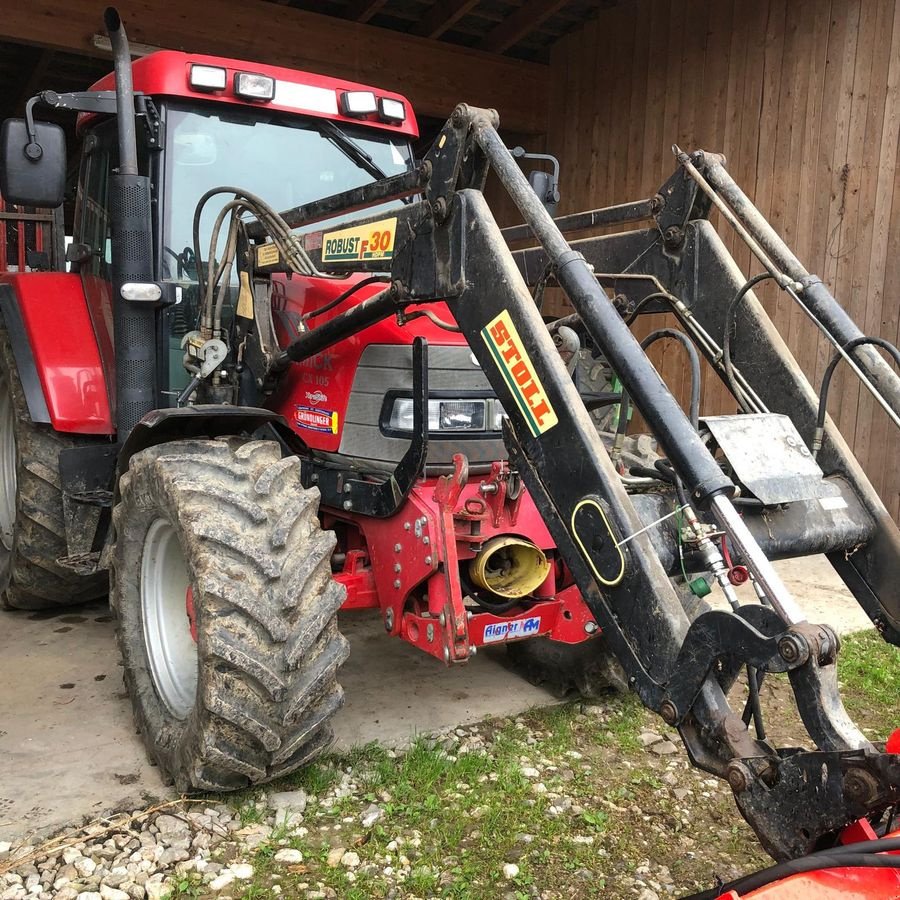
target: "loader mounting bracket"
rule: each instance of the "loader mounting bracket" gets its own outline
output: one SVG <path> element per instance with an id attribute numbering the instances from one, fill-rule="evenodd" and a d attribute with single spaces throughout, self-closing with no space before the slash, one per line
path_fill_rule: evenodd
<path id="1" fill-rule="evenodd" d="M 772 787 L 771 758 L 735 760 L 729 767 L 728 778 L 740 810 L 753 827 L 767 852 L 778 860 L 799 857 L 816 850 L 824 834 L 838 832 L 852 821 L 877 814 L 900 802 L 900 757 L 868 748 L 855 751 L 805 751 L 794 749 L 780 750 L 775 777 L 776 784 Z"/>

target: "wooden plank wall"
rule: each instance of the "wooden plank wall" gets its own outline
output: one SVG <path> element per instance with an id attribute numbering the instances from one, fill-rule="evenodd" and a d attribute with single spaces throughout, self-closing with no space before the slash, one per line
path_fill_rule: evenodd
<path id="1" fill-rule="evenodd" d="M 554 45 L 551 63 L 551 99 L 547 147 L 562 158 L 563 213 L 652 195 L 674 168 L 670 144 L 725 152 L 729 170 L 810 270 L 821 276 L 864 331 L 898 343 L 900 319 L 900 166 L 897 159 L 900 128 L 900 3 L 896 0 L 632 0 L 599 14 L 597 19 Z M 828 408 L 895 518 L 900 519 L 900 464 L 897 431 L 854 377 L 839 366 Z M 760 295 L 808 376 L 818 386 L 831 349 L 790 300 L 769 289 Z M 653 357 L 665 377 L 684 388 L 678 347 L 662 347 Z M 719 229 L 745 273 L 760 269 L 724 222 Z M 704 398 L 704 412 L 727 411 L 724 392 L 709 378 Z M 661 317 L 646 324 L 648 330 L 663 323 Z"/>

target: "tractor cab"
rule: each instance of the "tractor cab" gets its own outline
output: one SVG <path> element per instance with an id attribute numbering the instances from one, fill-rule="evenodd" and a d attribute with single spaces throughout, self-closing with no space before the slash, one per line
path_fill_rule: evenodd
<path id="1" fill-rule="evenodd" d="M 132 69 L 140 114 L 136 131 L 139 173 L 150 177 L 153 208 L 153 263 L 155 280 L 175 291 L 159 319 L 159 346 L 169 350 L 158 366 L 158 407 L 172 406 L 191 378 L 183 365 L 182 339 L 195 327 L 198 313 L 198 264 L 206 266 L 216 215 L 234 185 L 278 204 L 279 208 L 297 206 L 412 169 L 411 141 L 419 134 L 410 104 L 397 94 L 373 91 L 356 84 L 275 67 L 224 59 L 163 50 L 134 62 Z M 118 167 L 118 135 L 116 117 L 82 112 L 77 128 L 84 139 L 70 261 L 81 277 L 95 320 L 109 320 L 109 291 L 112 250 L 108 176 Z M 209 191 L 220 192 L 222 201 L 209 205 L 195 223 L 196 204 Z M 91 92 L 109 92 L 114 86 L 112 74 L 92 86 Z M 234 310 L 231 295 L 224 306 L 225 324 Z M 318 292 L 313 284 L 302 294 L 314 303 Z M 316 229 L 336 224 L 337 218 Z M 384 204 L 383 211 L 400 203 Z"/>

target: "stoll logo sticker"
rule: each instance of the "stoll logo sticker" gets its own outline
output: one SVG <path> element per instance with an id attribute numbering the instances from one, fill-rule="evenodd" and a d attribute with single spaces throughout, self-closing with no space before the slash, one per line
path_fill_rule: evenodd
<path id="1" fill-rule="evenodd" d="M 505 379 L 534 437 L 538 437 L 558 423 L 558 418 L 554 410 L 507 310 L 504 310 L 482 329 L 481 335 Z"/>
<path id="2" fill-rule="evenodd" d="M 313 391 L 315 392 L 308 391 L 304 394 L 306 398 L 311 404 L 315 405 L 327 401 L 327 395 L 320 390 Z"/>
<path id="3" fill-rule="evenodd" d="M 489 624 L 485 627 L 483 641 L 488 643 L 539 634 L 541 627 L 541 617 L 531 617 L 526 619 Z"/>
<path id="4" fill-rule="evenodd" d="M 296 405 L 294 419 L 296 424 L 302 428 L 323 433 L 338 434 L 338 413 L 331 411 L 298 405 Z"/>

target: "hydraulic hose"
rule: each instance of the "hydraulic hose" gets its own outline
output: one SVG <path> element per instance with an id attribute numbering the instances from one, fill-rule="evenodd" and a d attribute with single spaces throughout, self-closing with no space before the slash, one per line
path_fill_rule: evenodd
<path id="1" fill-rule="evenodd" d="M 827 410 L 827 400 L 832 378 L 837 365 L 843 357 L 843 353 L 839 352 L 834 354 L 823 376 L 819 394 L 819 403 L 815 430 L 812 447 L 813 458 L 816 458 L 824 440 L 824 429 Z M 866 344 L 878 346 L 890 353 L 896 363 L 900 367 L 900 350 L 885 339 L 874 337 L 864 336 L 850 341 L 843 346 L 844 353 L 848 353 L 857 347 Z"/>
<path id="2" fill-rule="evenodd" d="M 303 314 L 300 320 L 305 321 L 323 314 L 338 306 L 355 293 L 361 289 L 372 284 L 379 283 L 386 283 L 390 281 L 390 277 L 385 275 L 378 275 L 365 278 L 354 284 L 330 301 L 322 306 L 309 312 Z"/>
<path id="3" fill-rule="evenodd" d="M 695 430 L 699 430 L 699 415 L 701 384 L 701 376 L 699 354 L 691 341 L 685 333 L 672 328 L 662 328 L 647 335 L 641 342 L 640 347 L 645 350 L 656 341 L 665 338 L 670 338 L 678 341 L 684 348 L 689 358 L 691 374 L 691 390 L 689 408 L 689 419 Z M 630 398 L 626 390 L 622 390 L 621 403 L 614 450 L 620 450 L 625 436 L 630 408 Z"/>
<path id="4" fill-rule="evenodd" d="M 742 286 L 729 304 L 726 311 L 723 341 L 723 364 L 728 385 L 734 396 L 746 411 L 748 404 L 743 390 L 737 383 L 731 358 L 731 335 L 737 308 L 744 298 L 753 287 L 763 281 L 774 278 L 772 274 L 765 272 L 752 277 Z"/>

